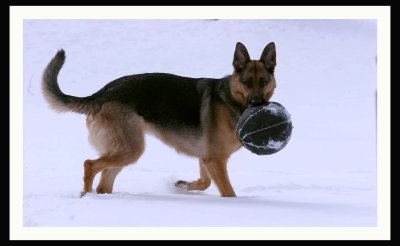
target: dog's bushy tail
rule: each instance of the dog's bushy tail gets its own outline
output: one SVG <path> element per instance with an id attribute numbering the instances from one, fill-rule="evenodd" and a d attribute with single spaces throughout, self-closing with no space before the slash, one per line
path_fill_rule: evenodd
<path id="1" fill-rule="evenodd" d="M 44 71 L 42 81 L 42 91 L 45 98 L 49 104 L 51 108 L 59 112 L 64 112 L 71 111 L 80 113 L 84 114 L 88 114 L 94 111 L 97 105 L 94 100 L 91 96 L 87 97 L 77 97 L 64 94 L 60 89 L 58 83 L 57 79 L 59 72 L 63 65 L 66 57 L 63 48 L 57 52 L 57 53 L 53 59 L 49 63 Z"/>

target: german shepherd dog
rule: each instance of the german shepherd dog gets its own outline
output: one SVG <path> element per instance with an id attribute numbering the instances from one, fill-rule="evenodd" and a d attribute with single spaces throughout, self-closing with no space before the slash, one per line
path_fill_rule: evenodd
<path id="1" fill-rule="evenodd" d="M 179 180 L 174 184 L 177 188 L 185 190 L 205 190 L 214 182 L 222 197 L 236 197 L 228 176 L 227 161 L 231 154 L 242 147 L 235 134 L 235 127 L 239 118 L 247 107 L 264 104 L 270 100 L 276 86 L 274 71 L 276 64 L 276 54 L 275 45 L 272 41 L 264 49 L 259 60 L 251 60 L 245 46 L 238 41 L 235 49 L 233 61 L 233 74 L 220 79 L 206 78 L 190 78 L 164 73 L 147 73 L 121 77 L 109 83 L 97 92 L 88 97 L 77 97 L 64 94 L 60 89 L 56 78 L 65 61 L 65 50 L 59 50 L 43 72 L 42 89 L 45 98 L 53 109 L 60 112 L 71 111 L 87 115 L 86 124 L 89 131 L 89 140 L 101 156 L 97 159 L 84 161 L 84 184 L 81 196 L 91 191 L 95 175 L 101 172 L 101 179 L 96 189 L 96 193 L 112 193 L 114 180 L 123 167 L 136 162 L 144 151 L 144 133 L 149 131 L 165 143 L 175 148 L 177 152 L 199 158 L 200 178 L 191 182 Z"/>

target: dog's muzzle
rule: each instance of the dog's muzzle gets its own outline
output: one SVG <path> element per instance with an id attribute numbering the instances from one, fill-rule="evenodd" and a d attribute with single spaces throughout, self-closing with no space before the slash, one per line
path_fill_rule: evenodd
<path id="1" fill-rule="evenodd" d="M 255 96 L 253 97 L 249 97 L 247 101 L 247 107 L 253 107 L 262 105 L 266 103 L 265 99 L 261 96 Z"/>

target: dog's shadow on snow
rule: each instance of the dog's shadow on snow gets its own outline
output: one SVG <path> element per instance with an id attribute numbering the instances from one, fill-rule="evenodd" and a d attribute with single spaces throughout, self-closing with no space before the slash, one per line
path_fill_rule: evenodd
<path id="1" fill-rule="evenodd" d="M 331 204 L 320 202 L 305 202 L 287 201 L 275 199 L 271 199 L 270 197 L 254 196 L 221 197 L 218 195 L 212 195 L 197 191 L 196 192 L 190 191 L 182 191 L 178 190 L 174 193 L 167 193 L 163 194 L 155 193 L 139 193 L 135 194 L 124 192 L 116 192 L 112 194 L 101 194 L 89 193 L 80 199 L 105 200 L 116 200 L 133 201 L 131 202 L 140 201 L 174 203 L 181 203 L 203 205 L 208 205 L 213 204 L 217 205 L 245 207 L 276 207 L 290 209 L 315 210 L 315 211 L 328 209 L 335 210 L 337 209 L 342 211 L 347 209 L 351 210 L 355 208 L 348 204 L 338 204 L 340 203 Z"/>

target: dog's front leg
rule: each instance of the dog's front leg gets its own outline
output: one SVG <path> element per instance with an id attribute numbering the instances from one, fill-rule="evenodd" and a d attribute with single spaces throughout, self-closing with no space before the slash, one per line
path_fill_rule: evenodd
<path id="1" fill-rule="evenodd" d="M 204 166 L 207 168 L 208 174 L 209 174 L 216 185 L 222 197 L 234 197 L 236 196 L 232 186 L 229 179 L 227 169 L 227 159 L 223 159 L 211 158 L 209 159 L 203 159 Z"/>
<path id="2" fill-rule="evenodd" d="M 200 177 L 199 179 L 195 181 L 189 182 L 182 180 L 177 181 L 175 184 L 176 187 L 183 190 L 199 190 L 203 191 L 209 187 L 211 183 L 211 179 L 206 168 L 204 163 L 202 159 L 199 160 L 200 172 Z"/>

